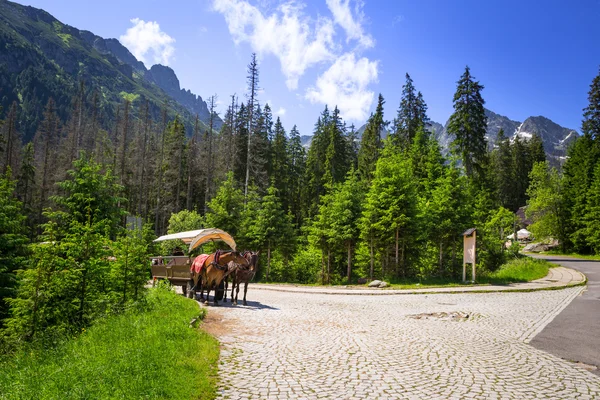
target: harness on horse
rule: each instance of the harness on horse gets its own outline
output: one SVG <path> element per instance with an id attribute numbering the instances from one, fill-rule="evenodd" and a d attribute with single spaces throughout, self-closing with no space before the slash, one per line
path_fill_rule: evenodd
<path id="1" fill-rule="evenodd" d="M 231 251 L 227 251 L 217 250 L 214 257 L 212 262 L 209 264 L 211 265 L 218 269 L 218 270 L 223 271 L 227 270 L 227 265 L 223 266 L 219 264 L 220 257 L 225 253 L 231 253 Z"/>

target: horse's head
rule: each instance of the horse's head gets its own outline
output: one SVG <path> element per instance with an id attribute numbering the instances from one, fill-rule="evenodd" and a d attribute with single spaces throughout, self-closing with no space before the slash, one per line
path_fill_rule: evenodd
<path id="1" fill-rule="evenodd" d="M 260 251 L 256 252 L 255 252 L 250 251 L 246 253 L 246 258 L 252 270 L 256 270 L 257 269 L 259 256 Z"/>
<path id="2" fill-rule="evenodd" d="M 247 267 L 250 265 L 247 259 L 240 253 L 236 251 L 232 251 L 230 254 L 231 260 L 229 261 L 232 261 L 237 264 Z"/>

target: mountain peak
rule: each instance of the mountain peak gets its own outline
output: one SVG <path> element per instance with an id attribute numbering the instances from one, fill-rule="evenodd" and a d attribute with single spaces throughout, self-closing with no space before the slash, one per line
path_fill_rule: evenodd
<path id="1" fill-rule="evenodd" d="M 177 93 L 178 94 L 181 90 L 179 81 L 173 69 L 167 66 L 164 66 L 160 64 L 156 64 L 151 67 L 149 71 L 149 76 L 155 83 L 169 94 L 173 95 Z"/>

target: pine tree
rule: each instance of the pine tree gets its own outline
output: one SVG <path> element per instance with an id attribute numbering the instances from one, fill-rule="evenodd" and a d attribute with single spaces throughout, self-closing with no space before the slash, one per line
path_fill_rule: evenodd
<path id="1" fill-rule="evenodd" d="M 187 179 L 186 202 L 186 209 L 189 211 L 193 211 L 194 189 L 196 178 L 200 173 L 198 166 L 199 162 L 198 157 L 199 148 L 198 143 L 200 132 L 198 115 L 196 115 L 193 134 L 191 139 L 187 142 Z"/>
<path id="2" fill-rule="evenodd" d="M 248 111 L 243 102 L 240 106 L 235 119 L 236 123 L 235 128 L 236 133 L 234 138 L 235 152 L 236 157 L 234 158 L 233 165 L 234 176 L 236 181 L 243 185 L 245 181 L 245 176 L 247 168 L 248 152 L 247 144 L 248 140 Z"/>
<path id="3" fill-rule="evenodd" d="M 565 219 L 570 223 L 566 228 L 567 232 L 566 239 L 570 241 L 565 246 L 573 245 L 573 250 L 579 253 L 589 253 L 591 249 L 588 236 L 585 219 L 587 203 L 587 194 L 591 186 L 595 168 L 600 162 L 600 73 L 592 82 L 588 96 L 589 105 L 584 110 L 584 119 L 582 125 L 583 135 L 577 139 L 573 145 L 569 148 L 567 160 L 563 168 L 564 184 L 563 195 Z"/>
<path id="4" fill-rule="evenodd" d="M 18 131 L 16 126 L 17 118 L 17 103 L 13 102 L 4 125 L 4 131 L 5 144 L 3 166 L 2 170 L 4 175 L 9 170 L 13 171 L 13 173 L 17 173 L 19 166 L 19 153 L 21 146 L 21 136 Z"/>
<path id="5" fill-rule="evenodd" d="M 285 131 L 278 116 L 274 128 L 274 136 L 272 146 L 272 156 L 271 179 L 273 184 L 280 194 L 282 201 L 286 210 L 290 199 L 288 188 L 289 171 L 288 156 L 287 152 L 288 148 L 288 144 Z"/>
<path id="6" fill-rule="evenodd" d="M 484 108 L 484 101 L 481 95 L 481 91 L 485 88 L 471 75 L 468 65 L 464 73 L 461 78 L 457 83 L 457 89 L 454 96 L 454 111 L 449 120 L 448 129 L 448 133 L 453 136 L 452 147 L 453 152 L 461 159 L 467 175 L 470 178 L 482 178 L 483 166 L 486 161 L 487 149 L 487 145 L 485 137 L 487 126 L 487 119 Z"/>
<path id="7" fill-rule="evenodd" d="M 343 182 L 346 174 L 350 167 L 351 162 L 349 144 L 346 135 L 346 127 L 340 116 L 339 108 L 335 107 L 329 123 L 325 128 L 325 134 L 327 135 L 328 143 L 325 155 L 324 166 L 324 174 L 322 178 L 323 185 L 331 185 L 339 182 Z"/>
<path id="8" fill-rule="evenodd" d="M 558 173 L 554 168 L 550 169 L 548 162 L 542 162 L 534 165 L 530 175 L 531 181 L 528 191 L 529 200 L 527 206 L 526 215 L 533 220 L 533 224 L 529 228 L 533 233 L 536 238 L 541 239 L 550 237 L 559 239 L 560 243 L 564 245 L 565 233 L 563 216 L 562 185 Z"/>
<path id="9" fill-rule="evenodd" d="M 587 194 L 587 200 L 586 211 L 584 219 L 587 239 L 590 246 L 595 254 L 600 254 L 600 174 L 600 163 L 596 166 L 593 180 Z"/>
<path id="10" fill-rule="evenodd" d="M 290 214 L 286 213 L 282 206 L 277 189 L 272 184 L 268 189 L 266 195 L 261 199 L 259 211 L 252 216 L 248 214 L 245 219 L 253 221 L 249 225 L 249 229 L 247 233 L 253 244 L 260 249 L 264 249 L 267 254 L 267 259 L 266 280 L 270 279 L 272 251 L 275 248 L 287 245 L 289 246 L 294 232 Z"/>
<path id="11" fill-rule="evenodd" d="M 504 207 L 516 213 L 519 205 L 515 198 L 515 171 L 513 159 L 513 155 L 509 139 L 505 135 L 504 130 L 500 129 L 497 136 L 496 143 L 496 147 L 493 151 L 491 157 L 491 162 L 495 173 L 493 174 L 500 204 Z"/>
<path id="12" fill-rule="evenodd" d="M 395 274 L 405 277 L 411 264 L 408 256 L 413 246 L 413 230 L 417 209 L 414 177 L 412 173 L 410 162 L 399 153 L 394 153 L 391 148 L 386 148 L 386 154 L 378 161 L 371 186 L 367 194 L 361 224 L 362 237 L 369 243 L 371 254 L 371 276 L 373 272 L 375 249 L 379 246 L 384 252 L 391 247 L 394 256 Z"/>
<path id="13" fill-rule="evenodd" d="M 44 114 L 44 117 L 34 138 L 34 145 L 36 165 L 38 188 L 39 197 L 37 207 L 37 222 L 41 224 L 42 218 L 42 210 L 47 206 L 47 202 L 49 195 L 54 192 L 51 189 L 56 178 L 57 156 L 57 149 L 60 130 L 60 122 L 56 113 L 54 100 L 51 97 L 48 101 Z"/>
<path id="14" fill-rule="evenodd" d="M 458 169 L 453 166 L 443 168 L 443 173 L 435 182 L 430 195 L 422 196 L 419 209 L 420 231 L 421 238 L 437 253 L 438 275 L 447 277 L 450 267 L 453 263 L 452 256 L 456 247 L 456 242 L 466 227 L 469 212 L 467 194 L 467 183 L 464 176 L 460 175 Z"/>
<path id="15" fill-rule="evenodd" d="M 180 212 L 181 206 L 182 188 L 188 183 L 183 181 L 183 177 L 182 170 L 184 161 L 184 153 L 186 141 L 185 134 L 185 127 L 177 115 L 174 120 L 169 123 L 166 131 L 163 163 L 161 168 L 163 172 L 164 180 L 163 184 L 164 194 L 163 216 L 168 217 L 173 213 Z"/>
<path id="16" fill-rule="evenodd" d="M 582 130 L 584 134 L 589 134 L 594 140 L 597 146 L 600 141 L 600 72 L 593 80 L 588 93 L 588 105 L 584 110 L 584 119 L 582 125 Z"/>
<path id="17" fill-rule="evenodd" d="M 329 216 L 331 220 L 330 229 L 328 237 L 329 243 L 335 250 L 345 248 L 347 256 L 346 273 L 346 278 L 348 283 L 351 281 L 353 260 L 353 253 L 356 242 L 360 234 L 359 224 L 358 223 L 362 212 L 363 188 L 354 169 L 352 169 L 348 172 L 346 180 L 342 183 L 338 183 L 333 189 L 332 194 L 332 200 L 329 207 L 324 210 Z"/>
<path id="18" fill-rule="evenodd" d="M 303 176 L 306 166 L 306 152 L 301 142 L 301 137 L 295 125 L 290 132 L 290 138 L 288 142 L 287 153 L 288 175 L 288 187 L 290 211 L 294 217 L 294 222 L 299 226 L 302 219 L 302 204 Z"/>
<path id="19" fill-rule="evenodd" d="M 259 77 L 258 64 L 256 58 L 256 54 L 252 52 L 251 61 L 247 68 L 248 100 L 248 117 L 247 121 L 248 125 L 247 132 L 248 132 L 247 141 L 246 166 L 245 173 L 244 196 L 246 197 L 248 193 L 248 187 L 250 180 L 251 157 L 252 143 L 252 136 L 254 132 L 255 112 L 258 104 L 257 95 L 259 88 Z"/>
<path id="20" fill-rule="evenodd" d="M 213 227 L 218 227 L 235 237 L 237 236 L 244 206 L 244 195 L 242 191 L 236 188 L 234 178 L 232 173 L 228 173 L 227 178 L 218 189 L 216 194 L 209 203 L 208 207 L 208 211 L 205 216 L 206 226 Z"/>
<path id="21" fill-rule="evenodd" d="M 326 172 L 324 162 L 326 158 L 327 150 L 331 142 L 331 138 L 327 131 L 331 120 L 331 115 L 326 105 L 324 110 L 321 114 L 317 121 L 306 159 L 306 165 L 304 181 L 303 198 L 303 215 L 310 217 L 316 214 L 320 197 L 325 191 L 323 180 Z"/>
<path id="22" fill-rule="evenodd" d="M 406 77 L 406 82 L 403 87 L 401 100 L 396 119 L 394 121 L 394 128 L 392 134 L 392 143 L 404 150 L 408 149 L 413 142 L 418 130 L 426 128 L 429 120 L 427 116 L 427 106 L 423 99 L 421 92 L 417 93 L 410 76 L 407 72 Z"/>
<path id="23" fill-rule="evenodd" d="M 10 168 L 4 176 L 0 176 L 0 329 L 3 325 L 3 320 L 7 317 L 9 306 L 7 300 L 15 295 L 16 291 L 16 271 L 25 266 L 27 251 L 26 244 L 27 240 L 25 235 L 24 226 L 24 222 L 26 218 L 23 212 L 22 203 L 15 198 L 15 182 L 10 179 Z"/>
<path id="24" fill-rule="evenodd" d="M 370 182 L 372 178 L 382 145 L 381 138 L 381 133 L 385 128 L 386 124 L 383 118 L 383 106 L 385 102 L 382 95 L 380 93 L 376 110 L 370 117 L 362 137 L 361 143 L 358 155 L 358 168 L 363 180 Z"/>

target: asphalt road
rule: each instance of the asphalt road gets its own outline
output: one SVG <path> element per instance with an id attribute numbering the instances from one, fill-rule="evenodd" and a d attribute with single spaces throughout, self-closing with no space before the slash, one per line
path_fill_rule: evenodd
<path id="1" fill-rule="evenodd" d="M 598 367 L 590 372 L 600 375 L 600 261 L 593 261 L 562 256 L 536 255 L 535 258 L 542 258 L 554 263 L 577 270 L 585 274 L 588 280 L 587 289 L 581 295 L 577 297 L 529 343 L 533 346 L 569 361 L 578 362 Z"/>

